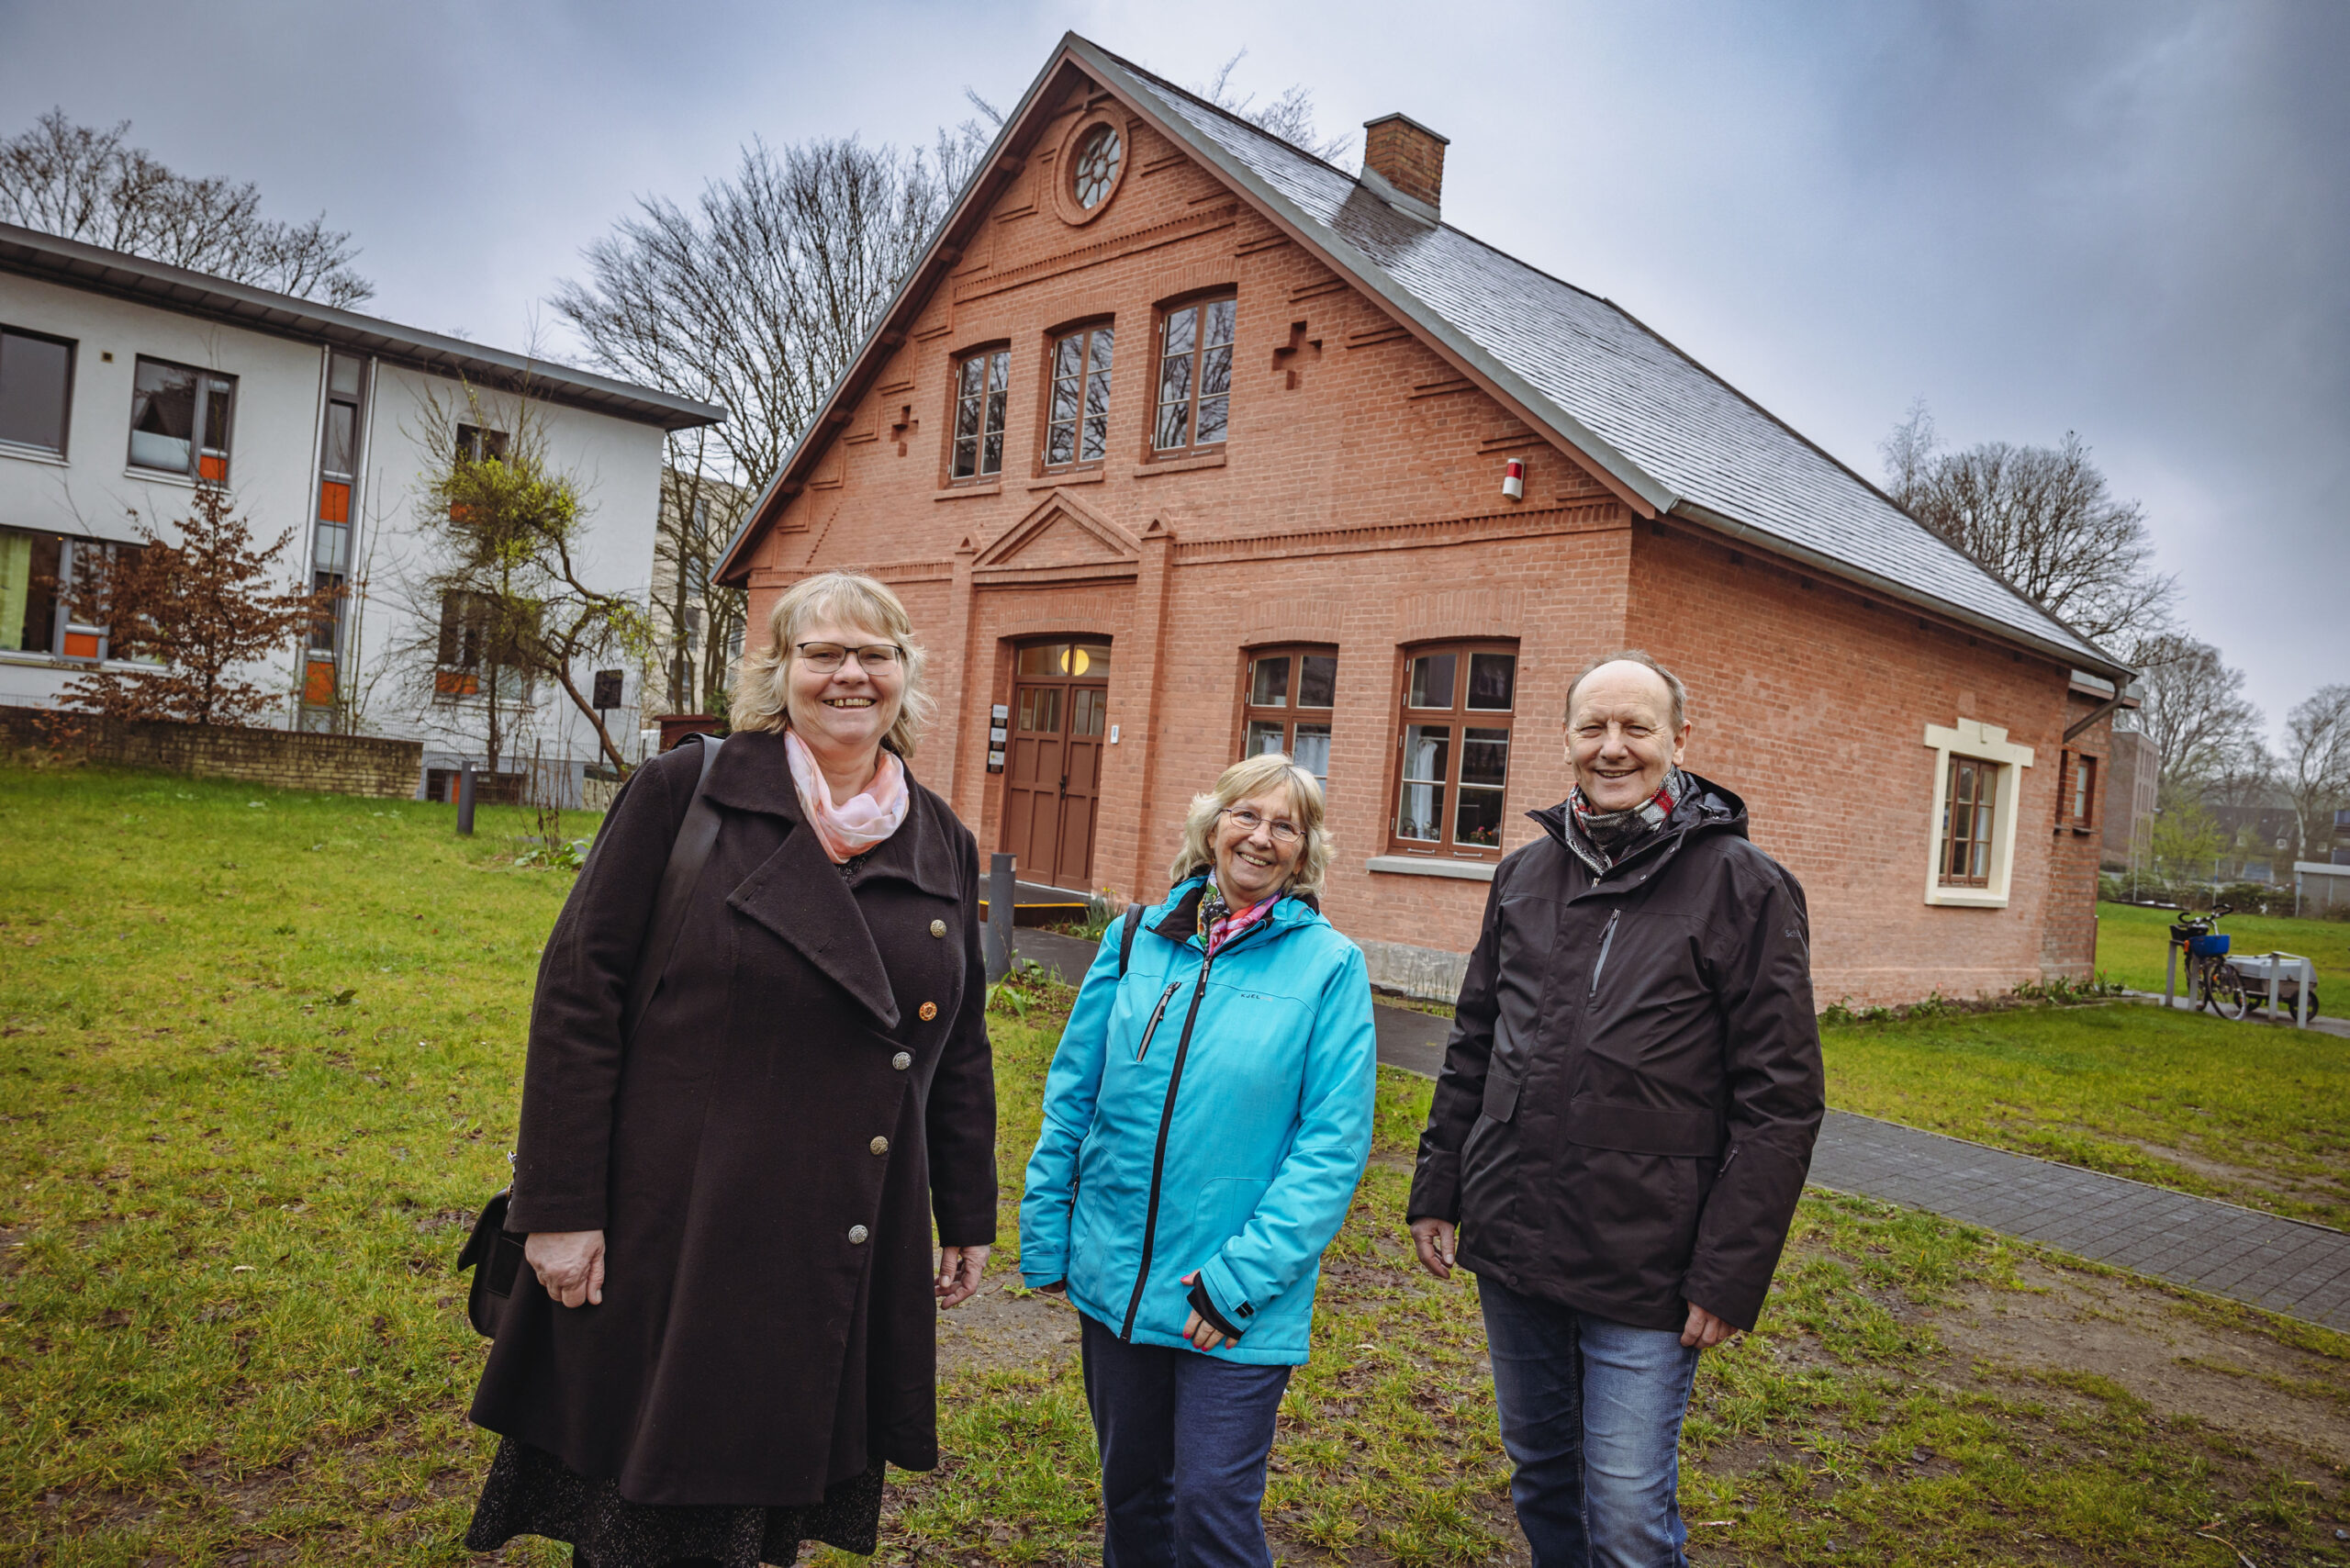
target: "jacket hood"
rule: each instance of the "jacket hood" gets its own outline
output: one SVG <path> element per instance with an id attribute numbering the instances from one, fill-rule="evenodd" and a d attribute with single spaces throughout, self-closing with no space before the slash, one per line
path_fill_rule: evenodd
<path id="1" fill-rule="evenodd" d="M 1660 843 L 1697 832 L 1727 831 L 1740 837 L 1748 837 L 1748 812 L 1741 796 L 1684 767 L 1679 771 L 1695 787 L 1678 803 L 1651 843 Z M 1562 801 L 1551 807 L 1526 813 L 1563 846 L 1567 846 L 1567 802 Z"/>

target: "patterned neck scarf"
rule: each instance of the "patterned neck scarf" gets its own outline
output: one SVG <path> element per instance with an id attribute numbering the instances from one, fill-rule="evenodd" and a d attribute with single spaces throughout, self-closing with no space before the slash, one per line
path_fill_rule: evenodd
<path id="1" fill-rule="evenodd" d="M 1232 912 L 1212 878 L 1204 886 L 1197 912 L 1197 927 L 1210 957 L 1224 944 L 1269 915 L 1281 896 L 1278 892 L 1237 913 Z"/>
<path id="2" fill-rule="evenodd" d="M 1572 787 L 1568 800 L 1570 823 L 1580 832 L 1569 834 L 1570 843 L 1595 871 L 1606 871 L 1645 837 L 1664 824 L 1678 802 L 1690 793 L 1691 786 L 1680 768 L 1669 767 L 1663 785 L 1654 795 L 1636 806 L 1614 812 L 1594 812 L 1578 786 Z"/>
<path id="3" fill-rule="evenodd" d="M 902 765 L 894 754 L 882 748 L 874 778 L 860 793 L 836 807 L 823 775 L 808 746 L 788 728 L 785 738 L 789 767 L 801 806 L 828 858 L 837 866 L 889 839 L 903 823 L 911 804 Z"/>

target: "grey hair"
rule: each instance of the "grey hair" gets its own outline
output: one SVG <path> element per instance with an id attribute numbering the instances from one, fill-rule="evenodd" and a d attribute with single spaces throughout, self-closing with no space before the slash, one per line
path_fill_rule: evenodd
<path id="1" fill-rule="evenodd" d="M 877 579 L 856 572 L 832 571 L 816 575 L 791 586 L 777 599 L 768 615 L 767 645 L 746 651 L 741 659 L 729 709 L 730 728 L 739 731 L 763 730 L 779 732 L 789 727 L 788 678 L 789 666 L 800 631 L 818 617 L 829 616 L 858 629 L 885 634 L 905 651 L 905 673 L 898 712 L 883 742 L 901 756 L 911 758 L 934 711 L 934 702 L 923 685 L 926 654 L 912 639 L 911 619 L 895 592 Z"/>
<path id="2" fill-rule="evenodd" d="M 1563 722 L 1572 723 L 1576 692 L 1584 680 L 1606 665 L 1617 662 L 1628 662 L 1643 666 L 1659 676 L 1668 689 L 1670 700 L 1670 728 L 1677 734 L 1687 722 L 1687 696 L 1685 688 L 1680 678 L 1644 650 L 1628 649 L 1606 654 L 1584 666 L 1571 685 L 1566 699 Z"/>
<path id="3" fill-rule="evenodd" d="M 1249 756 L 1225 770 L 1211 791 L 1193 796 L 1183 826 L 1181 846 L 1170 869 L 1170 883 L 1180 883 L 1203 867 L 1214 867 L 1213 834 L 1215 821 L 1224 811 L 1280 783 L 1286 787 L 1305 841 L 1292 874 L 1281 890 L 1287 894 L 1320 894 L 1335 846 L 1326 828 L 1323 792 L 1316 778 L 1284 754 L 1274 752 Z"/>

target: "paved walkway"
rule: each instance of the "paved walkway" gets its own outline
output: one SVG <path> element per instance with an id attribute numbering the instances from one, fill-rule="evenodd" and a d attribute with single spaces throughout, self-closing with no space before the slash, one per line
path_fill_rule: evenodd
<path id="1" fill-rule="evenodd" d="M 1815 1150 L 1810 1182 L 1825 1189 L 1910 1206 L 2265 1309 L 2350 1333 L 2350 1234 L 1849 1113 L 1830 1111 Z M 1440 1069 L 1449 1019 L 1382 1004 L 1375 1009 L 1380 1062 L 1433 1079 Z M 1023 954 L 1075 980 L 1091 959 L 1093 945 L 1042 932 L 1022 931 L 1017 941 Z"/>

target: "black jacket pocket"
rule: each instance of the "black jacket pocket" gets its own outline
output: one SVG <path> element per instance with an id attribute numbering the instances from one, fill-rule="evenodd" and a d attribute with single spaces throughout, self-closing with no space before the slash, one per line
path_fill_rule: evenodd
<path id="1" fill-rule="evenodd" d="M 1520 1079 L 1496 1068 L 1489 1068 L 1485 1081 L 1482 1110 L 1483 1115 L 1494 1123 L 1508 1123 L 1513 1117 L 1520 1089 Z"/>

